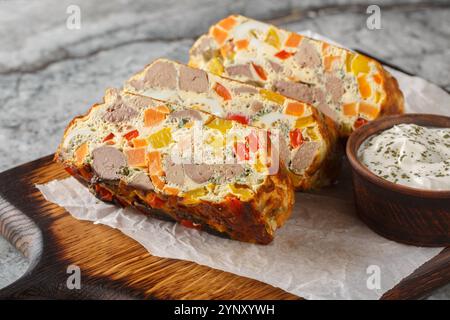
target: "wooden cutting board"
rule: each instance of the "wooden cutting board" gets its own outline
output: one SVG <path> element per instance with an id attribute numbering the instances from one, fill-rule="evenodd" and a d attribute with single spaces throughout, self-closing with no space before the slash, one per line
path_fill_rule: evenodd
<path id="1" fill-rule="evenodd" d="M 56 179 L 61 179 L 69 176 L 60 165 L 52 162 L 52 156 L 48 156 L 0 173 L 0 232 L 30 260 L 30 267 L 24 276 L 14 283 L 0 291 L 0 298 L 117 299 L 298 299 L 298 297 L 261 282 L 196 264 L 192 262 L 161 258 L 150 255 L 140 244 L 115 229 L 102 225 L 96 225 L 90 222 L 76 220 L 62 208 L 45 200 L 35 186 Z M 446 248 L 438 255 L 426 263 L 388 292 L 382 297 L 388 299 L 413 299 L 425 296 L 437 288 L 450 282 L 450 248 Z M 69 275 L 67 269 L 70 265 L 79 266 L 81 271 L 81 289 L 69 290 L 66 285 Z"/>

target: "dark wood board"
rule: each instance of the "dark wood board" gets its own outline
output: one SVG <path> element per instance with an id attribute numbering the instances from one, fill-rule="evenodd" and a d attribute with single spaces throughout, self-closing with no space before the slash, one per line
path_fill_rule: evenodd
<path id="1" fill-rule="evenodd" d="M 75 219 L 61 207 L 46 201 L 35 186 L 56 179 L 61 179 L 68 176 L 61 165 L 52 162 L 51 155 L 0 173 L 0 232 L 30 260 L 30 266 L 26 273 L 17 281 L 0 291 L 0 298 L 99 299 L 300 299 L 280 289 L 260 282 L 186 261 L 161 258 L 150 255 L 140 244 L 116 230 L 109 227 Z M 450 248 L 446 248 L 437 256 L 426 263 L 388 292 L 382 297 L 388 299 L 412 299 L 424 297 L 436 289 L 450 282 Z M 81 268 L 81 290 L 69 290 L 66 285 L 68 276 L 67 267 L 73 264 Z"/>

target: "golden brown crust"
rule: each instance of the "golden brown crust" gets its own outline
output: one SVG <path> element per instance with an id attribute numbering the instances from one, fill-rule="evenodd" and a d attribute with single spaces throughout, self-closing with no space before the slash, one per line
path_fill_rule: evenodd
<path id="1" fill-rule="evenodd" d="M 108 183 L 91 179 L 92 169 L 88 166 L 83 168 L 67 167 L 67 171 L 78 180 L 88 187 L 91 192 L 104 201 L 115 202 L 125 206 L 130 206 L 158 218 L 174 220 L 184 225 L 223 235 L 236 240 L 261 244 L 268 244 L 273 240 L 275 229 L 281 227 L 290 216 L 294 200 L 294 191 L 290 180 L 285 171 L 281 170 L 277 175 L 270 176 L 251 201 L 246 202 L 240 201 L 236 198 L 227 198 L 220 202 L 215 203 L 203 201 L 195 205 L 185 205 L 182 198 L 176 196 L 164 195 L 151 191 L 145 192 L 135 190 L 121 183 Z"/>
<path id="2" fill-rule="evenodd" d="M 404 99 L 403 94 L 400 89 L 397 80 L 387 71 L 383 67 L 379 66 L 378 68 L 383 77 L 384 82 L 383 86 L 386 93 L 386 100 L 382 103 L 380 113 L 380 117 L 390 115 L 400 114 L 404 113 Z"/>

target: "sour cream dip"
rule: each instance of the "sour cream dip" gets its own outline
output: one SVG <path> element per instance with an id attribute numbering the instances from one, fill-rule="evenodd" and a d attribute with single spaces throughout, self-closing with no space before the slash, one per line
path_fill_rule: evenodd
<path id="1" fill-rule="evenodd" d="M 428 190 L 450 190 L 450 128 L 432 128 L 424 127 L 413 124 L 400 124 L 378 134 L 372 136 L 362 143 L 358 151 L 358 158 L 369 170 L 378 176 L 394 183 L 414 188 Z"/>

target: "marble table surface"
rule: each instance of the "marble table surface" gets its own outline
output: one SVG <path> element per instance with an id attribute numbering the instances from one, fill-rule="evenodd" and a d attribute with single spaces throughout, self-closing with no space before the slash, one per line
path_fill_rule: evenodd
<path id="1" fill-rule="evenodd" d="M 44 0 L 38 1 L 9 0 L 0 2 L 0 172 L 7 169 L 54 152 L 66 125 L 73 117 L 86 111 L 89 106 L 101 100 L 105 87 L 118 87 L 132 74 L 157 57 L 166 57 L 186 62 L 189 48 L 197 36 L 205 32 L 210 24 L 234 12 L 271 22 L 293 30 L 313 30 L 349 47 L 362 50 L 420 76 L 450 91 L 450 1 L 442 1 L 377 1 L 381 8 L 381 29 L 369 30 L 366 25 L 367 16 L 366 9 L 374 1 L 360 0 L 305 0 L 301 1 L 245 0 L 226 1 L 196 0 L 177 1 L 173 0 L 134 1 L 120 0 L 99 1 L 79 0 Z M 7 241 L 0 237 L 0 288 L 17 279 L 27 269 L 27 262 Z M 80 10 L 80 29 L 68 29 L 69 5 L 76 5 Z M 450 285 L 432 294 L 431 299 L 450 299 Z"/>

